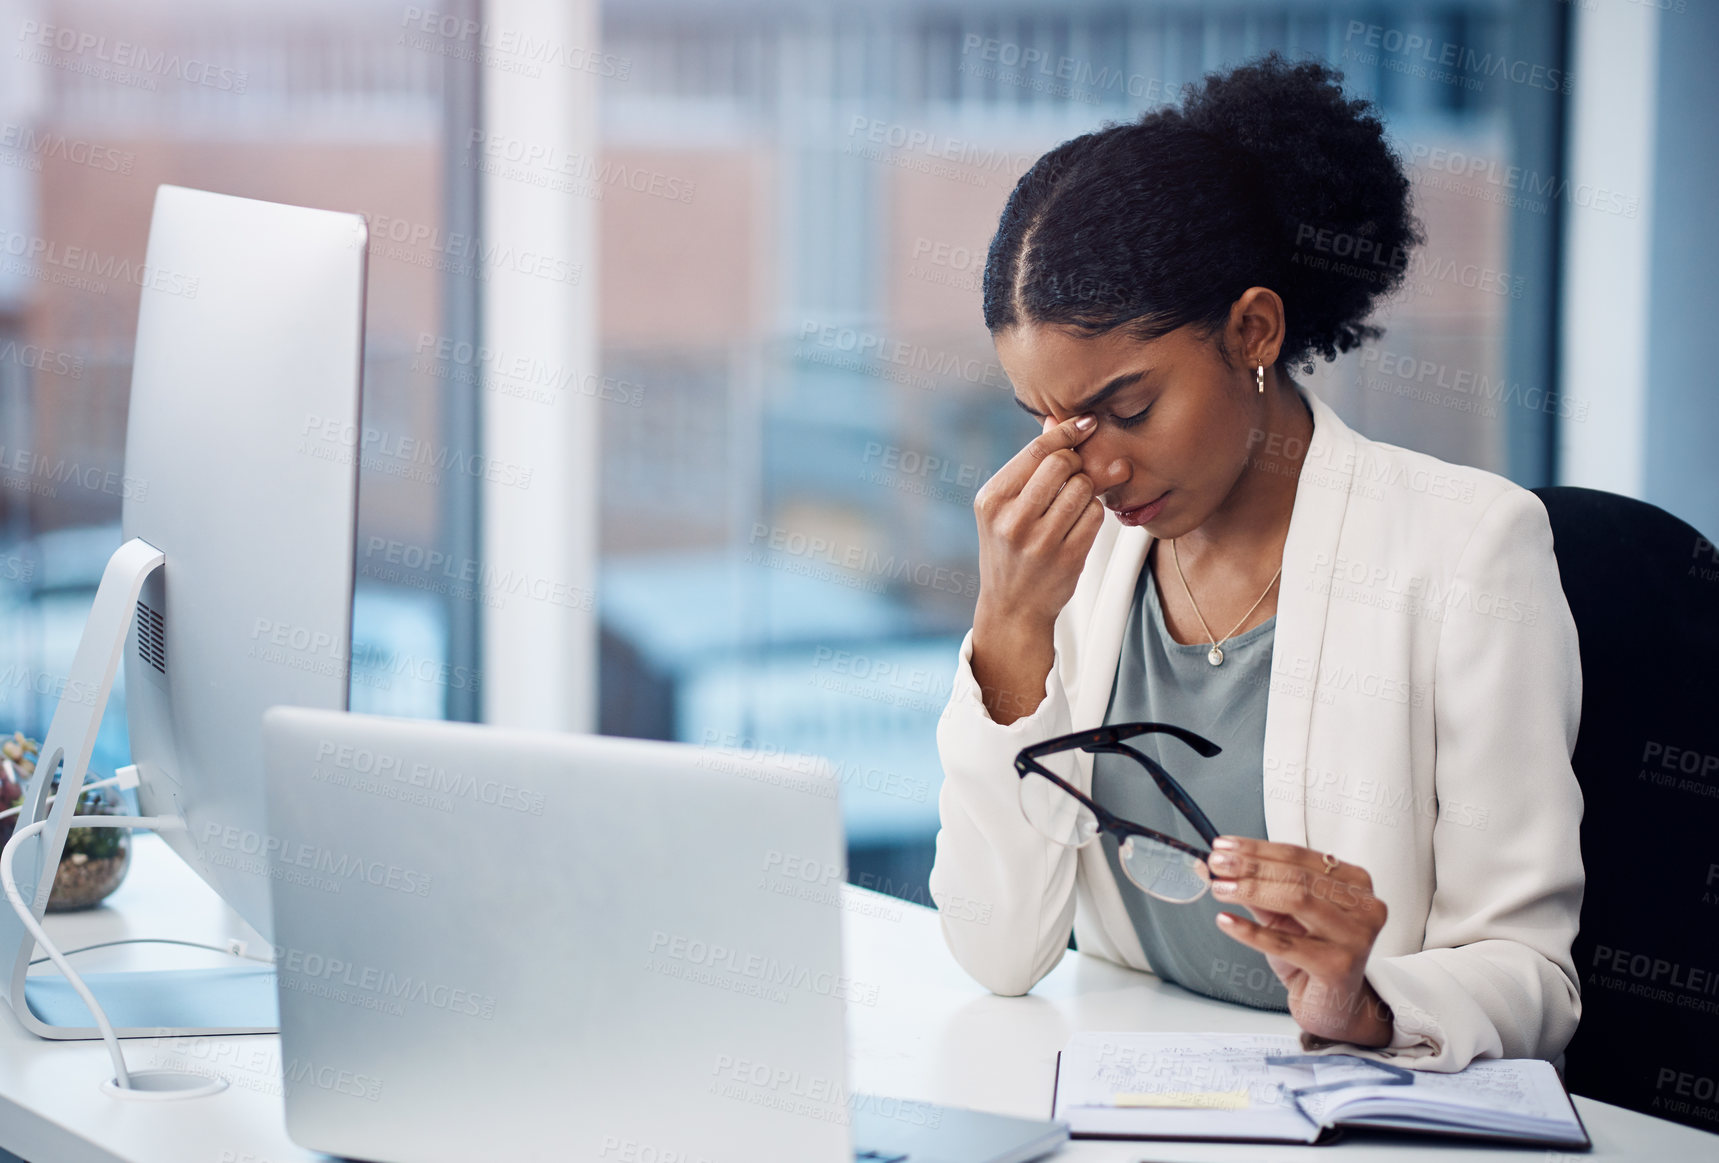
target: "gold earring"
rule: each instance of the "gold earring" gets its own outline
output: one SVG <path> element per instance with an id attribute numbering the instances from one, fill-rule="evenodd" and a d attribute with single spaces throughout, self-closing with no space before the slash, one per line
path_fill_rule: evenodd
<path id="1" fill-rule="evenodd" d="M 1262 362 L 1257 366 L 1256 381 L 1259 393 L 1263 394 L 1265 387 L 1265 367 Z"/>

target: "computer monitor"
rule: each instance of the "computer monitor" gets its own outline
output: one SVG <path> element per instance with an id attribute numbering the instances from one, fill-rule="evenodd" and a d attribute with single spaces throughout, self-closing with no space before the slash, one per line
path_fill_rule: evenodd
<path id="1" fill-rule="evenodd" d="M 66 761 L 62 784 L 79 787 L 123 643 L 127 719 L 142 813 L 183 820 L 185 828 L 162 831 L 167 841 L 253 928 L 270 936 L 269 877 L 284 872 L 281 839 L 269 836 L 264 818 L 262 712 L 278 704 L 339 710 L 347 708 L 356 512 L 367 233 L 362 216 L 278 204 L 165 185 L 157 190 L 144 269 L 127 432 L 122 546 L 105 573 L 17 826 L 42 818 L 47 782 L 60 757 Z M 13 910 L 0 907 L 0 986 L 26 1026 L 47 1037 L 94 1037 L 81 1002 L 53 992 L 62 982 L 24 977 L 33 943 Z M 15 864 L 20 890 L 41 916 L 75 800 L 61 795 L 47 830 L 19 847 Z M 210 1024 L 146 1012 L 160 992 L 126 990 L 109 980 L 112 1002 L 87 978 L 120 1034 L 160 1034 L 165 1027 L 217 1030 L 267 1028 L 254 1019 Z M 252 999 L 272 998 L 272 985 L 250 990 Z"/>

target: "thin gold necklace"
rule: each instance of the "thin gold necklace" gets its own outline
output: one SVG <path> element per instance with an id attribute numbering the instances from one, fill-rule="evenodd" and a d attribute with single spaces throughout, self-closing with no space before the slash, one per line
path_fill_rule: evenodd
<path id="1" fill-rule="evenodd" d="M 1221 642 L 1226 641 L 1237 632 L 1270 592 L 1281 574 L 1282 568 L 1281 564 L 1263 593 L 1228 633 L 1220 639 L 1215 637 L 1198 609 L 1179 562 L 1179 552 L 1176 539 L 1171 540 L 1173 558 L 1178 575 L 1191 606 L 1200 622 L 1203 631 L 1212 643 L 1207 656 L 1209 664 L 1214 667 L 1221 666 L 1224 660 Z"/>

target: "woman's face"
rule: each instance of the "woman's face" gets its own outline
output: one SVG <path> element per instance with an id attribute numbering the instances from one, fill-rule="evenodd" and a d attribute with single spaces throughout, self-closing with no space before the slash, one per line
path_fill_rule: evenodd
<path id="1" fill-rule="evenodd" d="M 1000 332 L 993 338 L 1001 365 L 1015 386 L 1017 404 L 1048 425 L 1090 411 L 1099 421 L 1092 434 L 1075 449 L 1102 500 L 1124 524 L 1145 526 L 1155 537 L 1176 538 L 1198 527 L 1226 500 L 1242 474 L 1263 414 L 1251 367 L 1226 366 L 1212 341 L 1188 325 L 1145 343 L 1118 331 L 1090 338 L 1059 326 L 1027 323 Z"/>

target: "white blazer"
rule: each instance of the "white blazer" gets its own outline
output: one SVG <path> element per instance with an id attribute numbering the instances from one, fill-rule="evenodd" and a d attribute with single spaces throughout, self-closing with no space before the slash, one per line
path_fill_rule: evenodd
<path id="1" fill-rule="evenodd" d="M 1571 766 L 1582 697 L 1577 634 L 1560 582 L 1545 508 L 1533 494 L 1499 476 L 1364 438 L 1306 391 L 1314 422 L 1284 547 L 1263 752 L 1263 790 L 1267 839 L 1310 847 L 1366 869 L 1389 912 L 1366 969 L 1366 978 L 1395 1014 L 1390 1046 L 1360 1054 L 1418 1068 L 1453 1072 L 1478 1057 L 1560 1058 L 1580 1016 L 1579 984 L 1571 953 L 1585 883 L 1577 837 L 1583 802 Z M 1097 842 L 1077 851 L 1044 840 L 1020 815 L 1014 755 L 1031 742 L 1103 723 L 1132 596 L 1152 538 L 1107 516 L 1054 631 L 1055 659 L 1037 711 L 1005 727 L 989 718 L 971 670 L 972 633 L 961 645 L 957 676 L 936 734 L 944 772 L 932 892 L 952 954 L 977 981 L 999 995 L 1023 995 L 1060 962 L 1073 924 L 1079 951 L 1150 972 L 1121 894 Z M 1091 755 L 1054 756 L 1064 777 L 1090 793 Z M 1357 1050 L 1303 1033 L 1306 1049 Z"/>

